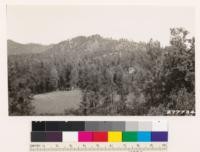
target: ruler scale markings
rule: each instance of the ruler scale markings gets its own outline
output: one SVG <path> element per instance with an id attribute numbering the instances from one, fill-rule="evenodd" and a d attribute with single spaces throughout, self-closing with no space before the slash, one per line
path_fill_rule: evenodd
<path id="1" fill-rule="evenodd" d="M 124 151 L 137 150 L 144 151 L 159 150 L 166 151 L 167 149 L 166 143 L 164 144 L 154 144 L 153 148 L 150 144 L 139 143 L 141 144 L 140 147 L 137 147 L 135 143 L 134 145 L 129 143 L 123 144 L 107 144 L 102 146 L 98 146 L 97 148 L 96 144 L 87 144 L 89 143 L 82 144 L 78 146 L 77 145 L 79 144 L 71 143 L 72 147 L 66 147 L 66 144 L 59 144 L 59 146 L 52 145 L 48 147 L 48 146 L 44 148 L 38 147 L 34 149 L 33 147 L 31 150 L 31 151 L 35 151 L 33 150 L 40 151 L 74 151 L 84 151 L 82 150 L 89 151 L 93 151 L 91 150 L 100 151 L 102 150 L 107 151 L 114 151 L 112 150 L 119 151 Z"/>

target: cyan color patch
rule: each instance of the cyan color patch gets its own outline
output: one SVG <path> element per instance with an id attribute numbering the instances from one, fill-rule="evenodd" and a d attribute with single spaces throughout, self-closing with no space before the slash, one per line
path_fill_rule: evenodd
<path id="1" fill-rule="evenodd" d="M 138 142 L 151 142 L 151 132 L 138 132 Z"/>

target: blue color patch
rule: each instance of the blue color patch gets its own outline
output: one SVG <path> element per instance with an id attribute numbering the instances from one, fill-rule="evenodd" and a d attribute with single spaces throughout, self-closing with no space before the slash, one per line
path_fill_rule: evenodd
<path id="1" fill-rule="evenodd" d="M 147 131 L 143 132 L 138 132 L 138 142 L 151 142 L 151 132 L 145 132 Z"/>

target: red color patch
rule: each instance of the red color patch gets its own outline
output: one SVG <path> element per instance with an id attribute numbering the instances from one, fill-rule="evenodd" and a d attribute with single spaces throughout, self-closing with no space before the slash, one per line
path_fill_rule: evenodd
<path id="1" fill-rule="evenodd" d="M 93 141 L 96 142 L 107 142 L 108 140 L 108 133 L 106 132 L 93 132 Z"/>

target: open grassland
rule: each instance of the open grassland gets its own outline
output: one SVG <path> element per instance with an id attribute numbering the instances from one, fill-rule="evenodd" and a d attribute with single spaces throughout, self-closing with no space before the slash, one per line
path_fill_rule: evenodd
<path id="1" fill-rule="evenodd" d="M 81 91 L 79 90 L 72 90 L 70 91 L 57 91 L 49 93 L 39 94 L 34 96 L 34 101 L 33 99 L 32 104 L 35 108 L 35 111 L 36 115 L 48 114 L 51 115 L 60 114 L 60 115 L 64 114 L 64 110 L 67 109 L 74 109 L 78 108 L 81 100 Z"/>

